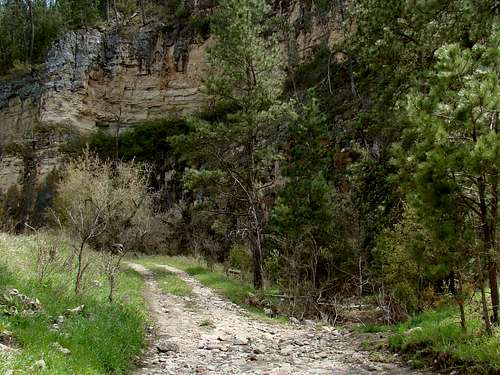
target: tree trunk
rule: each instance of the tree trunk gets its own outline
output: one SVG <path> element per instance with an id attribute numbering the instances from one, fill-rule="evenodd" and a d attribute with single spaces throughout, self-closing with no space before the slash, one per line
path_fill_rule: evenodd
<path id="1" fill-rule="evenodd" d="M 116 164 L 118 162 L 119 154 L 119 141 L 120 131 L 121 125 L 120 127 L 120 122 L 118 122 L 116 125 L 115 138 L 115 153 L 114 160 Z M 119 121 L 121 120 L 117 120 Z"/>
<path id="2" fill-rule="evenodd" d="M 36 198 L 36 185 L 38 170 L 38 162 L 36 152 L 36 146 L 35 133 L 32 134 L 33 139 L 30 145 L 23 146 L 24 149 L 22 150 L 21 155 L 23 162 L 23 171 L 21 183 L 22 189 L 19 215 L 18 219 L 18 223 L 16 226 L 16 233 L 20 233 L 24 231 L 29 221 L 34 209 L 34 205 Z"/>
<path id="3" fill-rule="evenodd" d="M 81 285 L 84 271 L 83 258 L 85 247 L 85 241 L 82 241 L 82 242 L 78 250 L 77 263 L 77 273 L 75 283 L 75 294 L 78 295 L 81 293 Z"/>
<path id="4" fill-rule="evenodd" d="M 350 79 L 351 87 L 351 92 L 354 98 L 359 96 L 358 93 L 354 77 L 353 68 L 353 62 L 351 56 L 349 56 L 348 69 Z"/>
<path id="5" fill-rule="evenodd" d="M 458 288 L 459 286 L 458 294 L 456 291 L 452 293 L 455 295 L 456 301 L 459 307 L 460 312 L 460 316 L 461 326 L 463 331 L 466 332 L 466 318 L 464 305 L 465 297 L 463 287 L 463 281 L 462 276 L 459 272 L 458 275 Z M 452 273 L 454 273 L 453 270 Z"/>
<path id="6" fill-rule="evenodd" d="M 500 301 L 499 300 L 498 280 L 497 277 L 497 266 L 495 261 L 491 260 L 488 266 L 489 283 L 490 287 L 491 294 L 492 310 L 493 313 L 492 318 L 492 323 L 499 325 L 499 317 L 498 313 Z"/>
<path id="7" fill-rule="evenodd" d="M 499 192 L 499 178 L 500 178 L 498 169 L 496 169 L 493 175 L 491 187 L 491 194 L 492 198 L 491 203 L 491 226 L 490 224 L 491 231 L 490 235 L 491 245 L 490 249 L 491 249 L 489 269 L 489 281 L 490 285 L 493 315 L 493 322 L 497 325 L 500 323 L 499 318 L 499 309 L 500 299 L 498 285 L 496 254 L 497 256 L 496 248 L 497 230 L 499 215 L 498 216 Z M 499 131 L 498 126 L 498 111 L 494 111 L 492 115 L 491 125 L 490 127 L 497 136 Z"/>
<path id="8" fill-rule="evenodd" d="M 114 295 L 115 285 L 116 281 L 114 276 L 110 276 L 109 279 L 109 285 L 110 283 L 108 298 L 109 303 L 113 303 L 113 299 Z"/>
<path id="9" fill-rule="evenodd" d="M 34 18 L 33 5 L 33 1 L 31 0 L 25 0 L 26 9 L 28 18 L 29 18 L 30 24 L 30 37 L 29 44 L 28 59 L 28 63 L 31 64 L 33 63 L 33 57 L 34 43 L 35 33 Z"/>
<path id="10" fill-rule="evenodd" d="M 464 305 L 464 301 L 462 300 L 458 301 L 458 302 L 460 313 L 461 326 L 463 331 L 466 332 L 466 319 Z"/>
<path id="11" fill-rule="evenodd" d="M 493 222 L 490 222 L 486 200 L 486 195 L 485 176 L 479 177 L 478 189 L 480 204 L 480 217 L 487 264 L 488 270 L 489 286 L 490 284 L 492 308 L 493 311 L 492 322 L 497 325 L 499 321 L 498 313 L 499 303 L 499 296 L 497 274 L 497 268 L 494 251 L 495 250 L 496 226 L 497 197 L 496 184 L 493 184 L 493 206 L 491 209 L 490 213 L 493 217 Z"/>
<path id="12" fill-rule="evenodd" d="M 146 0 L 140 0 L 141 13 L 142 17 L 142 24 L 145 25 L 146 23 L 145 6 L 144 1 Z"/>
<path id="13" fill-rule="evenodd" d="M 250 242 L 251 246 L 253 262 L 253 285 L 256 290 L 261 290 L 263 287 L 263 281 L 262 258 L 262 252 L 260 231 L 258 229 L 255 233 L 251 234 L 252 237 Z"/>
<path id="14" fill-rule="evenodd" d="M 118 12 L 116 2 L 116 0 L 113 0 L 113 8 L 115 16 L 116 22 L 118 22 Z"/>
<path id="15" fill-rule="evenodd" d="M 487 303 L 486 296 L 484 288 L 484 281 L 485 280 L 481 279 L 480 292 L 481 290 L 481 298 L 483 314 L 483 317 L 485 324 L 486 331 L 488 335 L 491 335 L 492 333 L 491 325 L 489 317 Z"/>

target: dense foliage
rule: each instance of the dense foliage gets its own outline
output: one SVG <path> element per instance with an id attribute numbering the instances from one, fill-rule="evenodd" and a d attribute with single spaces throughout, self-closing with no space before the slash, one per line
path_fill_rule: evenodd
<path id="1" fill-rule="evenodd" d="M 277 177 L 272 168 L 278 154 L 273 140 L 278 132 L 278 127 L 291 116 L 289 106 L 279 100 L 284 79 L 283 58 L 277 42 L 274 38 L 267 39 L 263 37 L 267 8 L 265 2 L 250 0 L 243 3 L 237 0 L 222 0 L 214 18 L 213 33 L 219 42 L 209 51 L 208 60 L 212 69 L 205 81 L 206 93 L 218 100 L 235 109 L 222 121 L 191 120 L 192 130 L 187 136 L 177 138 L 177 142 L 195 161 L 203 160 L 202 168 L 191 169 L 184 175 L 188 188 L 204 191 L 211 190 L 202 204 L 209 205 L 208 209 L 220 212 L 223 220 L 235 220 L 237 231 L 243 233 L 242 237 L 248 240 L 254 262 L 253 269 L 255 288 L 263 287 L 263 257 L 264 229 L 268 220 L 266 198 Z"/>

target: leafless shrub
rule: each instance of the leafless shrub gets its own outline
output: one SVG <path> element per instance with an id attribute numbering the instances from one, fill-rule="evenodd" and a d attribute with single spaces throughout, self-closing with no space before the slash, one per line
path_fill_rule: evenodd
<path id="1" fill-rule="evenodd" d="M 109 299 L 112 301 L 122 258 L 132 248 L 138 245 L 149 231 L 152 219 L 152 199 L 146 187 L 148 170 L 134 163 L 110 162 L 102 161 L 96 156 L 87 151 L 79 159 L 72 161 L 67 165 L 65 177 L 59 188 L 59 192 L 56 204 L 56 211 L 62 227 L 66 230 L 73 241 L 73 254 L 76 261 L 76 272 L 74 290 L 77 295 L 82 292 L 83 280 L 90 264 L 90 260 L 87 253 L 90 248 L 108 254 L 103 258 L 105 275 L 110 283 Z"/>
<path id="2" fill-rule="evenodd" d="M 109 284 L 109 289 L 108 298 L 109 302 L 113 302 L 114 294 L 117 284 L 120 272 L 121 261 L 126 254 L 125 250 L 122 244 L 116 244 L 113 250 L 107 251 L 102 251 L 102 260 L 101 264 L 102 266 L 103 272 Z"/>
<path id="3" fill-rule="evenodd" d="M 44 236 L 37 235 L 34 251 L 37 278 L 40 282 L 59 268 L 63 262 L 63 258 L 60 253 L 59 244 L 53 240 L 49 240 L 43 237 Z"/>
<path id="4" fill-rule="evenodd" d="M 185 250 L 188 235 L 184 221 L 183 212 L 185 208 L 183 204 L 179 203 L 170 208 L 164 212 L 158 213 L 155 214 L 150 223 L 150 230 L 146 236 L 144 237 L 143 248 L 137 249 L 145 253 L 157 253 L 174 255 Z"/>
<path id="5" fill-rule="evenodd" d="M 400 322 L 406 320 L 409 316 L 409 315 L 403 304 L 394 296 L 394 293 L 386 293 L 383 287 L 382 287 L 377 295 L 377 305 L 381 310 L 383 314 L 383 319 L 384 323 L 388 324 L 392 324 Z"/>
<path id="6" fill-rule="evenodd" d="M 34 237 L 33 246 L 32 248 L 35 265 L 35 273 L 38 281 L 42 282 L 45 278 L 64 265 L 65 262 L 60 250 L 61 243 L 55 238 L 46 235 L 28 224 L 25 224 L 26 228 L 34 232 Z"/>

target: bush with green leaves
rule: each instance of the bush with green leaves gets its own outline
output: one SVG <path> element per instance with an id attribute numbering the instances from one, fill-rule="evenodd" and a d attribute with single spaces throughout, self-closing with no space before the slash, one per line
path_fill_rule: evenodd
<path id="1" fill-rule="evenodd" d="M 251 273 L 252 267 L 252 259 L 250 251 L 247 247 L 240 244 L 235 243 L 231 247 L 229 251 L 229 255 L 227 261 L 227 265 L 232 268 L 239 270 L 245 273 Z"/>

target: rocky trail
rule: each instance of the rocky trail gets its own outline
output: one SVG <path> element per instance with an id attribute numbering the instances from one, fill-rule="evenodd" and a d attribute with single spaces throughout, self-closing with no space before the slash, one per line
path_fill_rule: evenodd
<path id="1" fill-rule="evenodd" d="M 179 374 L 256 374 L 264 375 L 307 374 L 415 374 L 420 373 L 397 364 L 373 362 L 370 358 L 370 353 L 363 351 L 359 348 L 360 338 L 352 333 L 339 331 L 331 327 L 320 327 L 296 325 L 274 324 L 254 318 L 240 307 L 224 299 L 185 273 L 169 266 L 165 266 L 166 270 L 176 273 L 192 287 L 192 294 L 188 297 L 179 297 L 163 293 L 155 281 L 151 272 L 141 265 L 129 264 L 132 268 L 142 274 L 146 280 L 146 297 L 150 304 L 155 325 L 150 344 L 134 375 Z"/>

